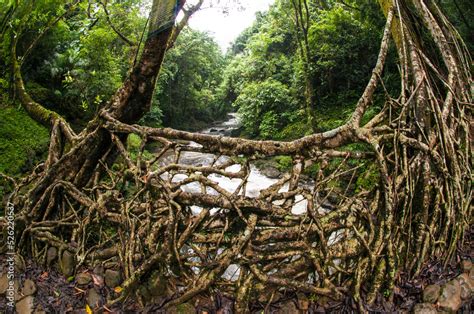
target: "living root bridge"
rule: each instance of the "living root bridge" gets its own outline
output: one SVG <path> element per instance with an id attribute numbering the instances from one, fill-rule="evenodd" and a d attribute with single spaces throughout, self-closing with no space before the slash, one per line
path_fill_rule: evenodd
<path id="1" fill-rule="evenodd" d="M 74 158 L 75 143 L 70 151 L 60 150 L 52 140 L 52 161 L 38 167 L 33 175 L 16 184 L 11 199 L 21 211 L 18 221 L 23 228 L 19 236 L 20 249 L 44 261 L 50 246 L 77 256 L 76 267 L 101 264 L 108 268 L 120 269 L 125 276 L 124 289 L 115 301 L 135 295 L 149 301 L 161 302 L 166 307 L 183 303 L 202 293 L 217 290 L 234 299 L 236 312 L 246 312 L 260 294 L 268 303 L 278 294 L 287 291 L 304 292 L 317 298 L 338 298 L 349 292 L 362 308 L 363 301 L 371 303 L 381 291 L 392 291 L 401 272 L 416 274 L 427 259 L 433 256 L 449 260 L 462 240 L 464 230 L 471 222 L 472 172 L 472 135 L 469 128 L 472 106 L 470 63 L 454 31 L 434 2 L 422 0 L 386 2 L 387 21 L 376 67 L 351 119 L 337 129 L 286 143 L 269 141 L 263 142 L 190 133 L 169 129 L 155 129 L 131 124 L 118 117 L 112 106 L 107 107 L 94 122 L 98 132 L 106 133 L 111 145 L 98 160 L 93 173 L 84 184 L 55 176 L 55 165 Z M 390 39 L 390 33 L 394 36 L 400 58 L 402 92 L 396 96 L 387 95 L 385 105 L 367 124 L 360 124 L 380 82 Z M 286 155 L 292 159 L 292 169 L 254 195 L 248 189 L 251 172 L 256 161 L 275 155 Z M 440 52 L 443 64 L 437 64 L 439 59 L 420 50 L 420 40 L 410 27 L 413 12 L 418 12 Z M 200 165 L 186 165 L 184 155 L 200 153 L 212 154 L 211 160 Z M 53 179 L 34 202 L 24 196 L 45 182 L 47 176 Z M 125 139 L 130 133 L 142 139 L 139 149 L 128 149 Z M 74 138 L 85 149 L 84 139 L 91 135 L 86 132 Z M 219 183 L 224 181 L 236 183 L 232 189 L 226 189 Z"/>

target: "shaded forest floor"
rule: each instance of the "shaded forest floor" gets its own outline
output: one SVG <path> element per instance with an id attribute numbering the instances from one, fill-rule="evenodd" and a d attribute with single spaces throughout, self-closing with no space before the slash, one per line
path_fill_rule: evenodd
<path id="1" fill-rule="evenodd" d="M 17 294 L 17 313 L 82 313 L 86 313 L 86 303 L 93 301 L 99 304 L 93 313 L 212 313 L 221 314 L 233 312 L 233 300 L 217 292 L 211 295 L 197 297 L 187 303 L 165 311 L 159 308 L 168 300 L 163 298 L 161 304 L 154 304 L 143 307 L 137 302 L 131 301 L 108 308 L 104 305 L 104 301 L 118 296 L 117 292 L 105 285 L 102 271 L 99 266 L 92 270 L 82 269 L 79 273 L 87 272 L 92 274 L 92 280 L 85 284 L 79 284 L 79 276 L 66 278 L 54 267 L 45 267 L 28 258 L 26 262 L 17 262 L 18 269 L 16 277 L 22 287 L 22 293 Z M 445 269 L 439 260 L 434 259 L 426 264 L 418 277 L 412 280 L 406 280 L 402 274 L 392 297 L 388 300 L 380 296 L 374 305 L 364 305 L 369 312 L 411 312 L 416 304 L 422 302 L 423 289 L 428 285 L 433 284 L 441 285 L 458 276 L 461 272 L 461 260 L 474 260 L 474 228 L 471 227 L 465 238 L 463 248 L 457 251 L 456 257 Z M 252 312 L 283 313 L 297 313 L 358 312 L 358 308 L 350 296 L 339 302 L 321 299 L 317 301 L 300 294 L 282 292 L 274 297 L 274 302 L 270 304 L 259 297 L 259 301 L 252 305 Z M 6 287 L 5 282 L 6 256 L 1 256 L 0 260 L 2 276 L 0 276 L 0 295 L 4 295 Z M 460 310 L 464 313 L 471 313 L 474 309 L 474 300 L 470 299 Z M 1 297 L 0 302 L 0 312 L 7 312 L 6 298 Z"/>

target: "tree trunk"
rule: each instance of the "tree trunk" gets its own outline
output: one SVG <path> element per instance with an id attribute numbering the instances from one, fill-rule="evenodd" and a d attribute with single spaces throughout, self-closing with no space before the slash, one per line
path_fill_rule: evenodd
<path id="1" fill-rule="evenodd" d="M 122 86 L 104 109 L 114 118 L 125 123 L 132 124 L 140 120 L 149 109 L 156 81 L 167 47 L 168 41 L 173 30 L 171 25 L 158 33 L 150 34 L 145 44 L 140 60 Z M 42 179 L 31 191 L 28 197 L 30 211 L 44 195 L 46 189 L 54 182 L 60 180 L 72 182 L 79 188 L 86 186 L 91 179 L 94 173 L 100 165 L 99 160 L 105 160 L 108 154 L 112 152 L 111 147 L 112 142 L 109 132 L 103 128 L 104 121 L 98 116 L 86 126 L 81 138 L 57 163 L 53 164 Z M 164 2 L 177 4 L 177 10 L 183 7 L 185 0 L 154 0 L 153 7 L 158 6 Z M 29 110 L 33 117 L 38 116 L 36 112 Z M 27 98 L 25 102 L 35 104 Z M 155 21 L 154 23 L 160 23 L 163 21 Z M 150 29 L 154 26 L 152 22 Z M 24 91 L 23 87 L 20 91 Z"/>

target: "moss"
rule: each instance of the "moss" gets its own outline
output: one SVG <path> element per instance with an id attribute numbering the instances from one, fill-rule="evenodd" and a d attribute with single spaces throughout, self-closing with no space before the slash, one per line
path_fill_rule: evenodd
<path id="1" fill-rule="evenodd" d="M 138 135 L 132 133 L 132 134 L 129 135 L 127 140 L 128 150 L 138 152 L 140 148 L 142 140 Z"/>
<path id="2" fill-rule="evenodd" d="M 277 156 L 274 158 L 277 163 L 277 169 L 283 172 L 288 171 L 293 168 L 293 161 L 291 156 Z"/>
<path id="3" fill-rule="evenodd" d="M 319 163 L 315 163 L 305 168 L 303 173 L 306 175 L 311 176 L 309 177 L 315 178 L 318 173 L 320 169 L 320 165 Z"/>
<path id="4" fill-rule="evenodd" d="M 363 173 L 357 178 L 356 185 L 356 192 L 359 192 L 365 190 L 370 191 L 372 190 L 379 184 L 380 176 L 379 172 L 375 163 L 371 163 Z"/>
<path id="5" fill-rule="evenodd" d="M 28 171 L 37 163 L 45 158 L 47 153 L 50 138 L 49 131 L 29 117 L 27 113 L 21 109 L 9 107 L 3 107 L 0 111 L 0 172 L 13 176 L 19 175 Z"/>
<path id="6" fill-rule="evenodd" d="M 294 140 L 305 136 L 312 133 L 310 126 L 307 123 L 305 119 L 301 119 L 289 124 L 275 136 L 275 139 L 280 140 Z"/>

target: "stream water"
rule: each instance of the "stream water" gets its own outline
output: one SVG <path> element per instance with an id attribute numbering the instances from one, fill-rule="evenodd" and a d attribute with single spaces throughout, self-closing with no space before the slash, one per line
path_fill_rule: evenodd
<path id="1" fill-rule="evenodd" d="M 258 197 L 261 190 L 266 189 L 278 181 L 278 178 L 271 178 L 267 176 L 255 165 L 251 163 L 250 168 L 251 171 L 247 182 L 245 195 L 249 197 Z M 226 121 L 219 123 L 201 131 L 200 133 L 219 136 L 217 135 L 231 136 L 234 130 L 240 127 L 239 119 L 236 113 L 230 113 Z M 187 151 L 180 154 L 179 164 L 198 166 L 209 166 L 215 161 L 215 155 Z M 237 178 L 230 178 L 216 174 L 212 174 L 207 177 L 220 185 L 220 187 L 232 193 L 237 189 L 242 180 Z M 299 194 L 295 199 L 295 203 L 292 209 L 292 213 L 298 215 L 306 213 L 307 201 Z M 201 187 L 199 183 L 195 182 L 181 186 L 184 191 L 192 193 L 197 193 L 201 192 Z M 175 182 L 180 182 L 188 177 L 184 174 L 176 174 L 171 181 Z M 226 172 L 236 172 L 240 171 L 240 165 L 236 164 L 226 168 Z M 163 164 L 171 163 L 175 157 L 173 153 L 164 157 L 162 161 Z M 230 156 L 222 156 L 217 160 L 217 164 L 227 162 Z M 196 214 L 200 212 L 201 208 L 192 205 L 191 209 Z M 280 192 L 288 192 L 288 183 L 281 188 Z M 211 187 L 206 191 L 210 194 L 218 194 Z M 190 146 L 198 146 L 200 145 L 191 141 Z M 166 173 L 163 178 L 167 178 Z M 216 210 L 215 208 L 211 213 Z"/>

